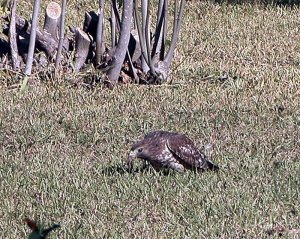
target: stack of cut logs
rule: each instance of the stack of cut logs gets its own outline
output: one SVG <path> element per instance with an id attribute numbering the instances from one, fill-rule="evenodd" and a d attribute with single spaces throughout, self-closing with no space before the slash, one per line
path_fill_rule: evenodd
<path id="1" fill-rule="evenodd" d="M 175 0 L 175 12 L 174 16 L 172 40 L 167 53 L 166 49 L 167 23 L 168 7 L 167 0 L 160 0 L 158 4 L 156 29 L 152 34 L 150 30 L 151 24 L 150 20 L 149 0 L 142 1 L 142 13 L 138 13 L 138 7 L 133 0 L 123 0 L 122 17 L 116 0 L 111 1 L 110 27 L 111 39 L 111 44 L 105 43 L 104 18 L 104 0 L 99 0 L 99 9 L 97 13 L 93 11 L 85 13 L 83 28 L 69 26 L 66 36 L 64 32 L 65 5 L 60 6 L 57 2 L 50 2 L 46 8 L 44 25 L 42 29 L 37 26 L 37 15 L 34 10 L 31 23 L 16 13 L 16 0 L 11 0 L 9 16 L 4 18 L 5 24 L 2 32 L 7 36 L 8 40 L 0 39 L 0 69 L 11 69 L 16 72 L 24 69 L 24 65 L 26 61 L 25 75 L 31 75 L 26 73 L 27 64 L 30 57 L 31 39 L 34 31 L 34 51 L 33 60 L 34 64 L 33 69 L 37 72 L 47 69 L 58 71 L 69 72 L 78 72 L 90 64 L 102 72 L 102 80 L 127 83 L 132 82 L 149 84 L 160 83 L 166 79 L 168 75 L 170 64 L 178 37 L 185 0 L 181 0 L 179 5 L 179 0 Z M 36 21 L 33 20 L 36 15 Z M 66 0 L 62 2 L 66 4 Z"/>

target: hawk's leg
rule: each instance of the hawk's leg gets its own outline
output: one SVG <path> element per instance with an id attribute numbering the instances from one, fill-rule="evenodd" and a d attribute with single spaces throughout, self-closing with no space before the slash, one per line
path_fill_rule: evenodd
<path id="1" fill-rule="evenodd" d="M 178 172 L 183 173 L 185 170 L 184 166 L 178 163 L 174 162 L 170 162 L 168 165 L 168 167 Z"/>
<path id="2" fill-rule="evenodd" d="M 153 161 L 150 161 L 150 163 L 155 170 L 156 171 L 158 172 L 161 171 L 161 170 L 163 167 L 161 164 Z"/>

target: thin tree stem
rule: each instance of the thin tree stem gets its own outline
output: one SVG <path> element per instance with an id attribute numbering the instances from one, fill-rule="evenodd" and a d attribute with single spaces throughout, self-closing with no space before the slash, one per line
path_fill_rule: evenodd
<path id="1" fill-rule="evenodd" d="M 25 75 L 31 75 L 32 67 L 33 57 L 35 46 L 36 36 L 36 32 L 38 20 L 39 11 L 40 7 L 40 0 L 35 0 L 33 10 L 32 20 L 32 24 L 31 28 L 29 46 L 28 53 L 26 62 L 26 66 L 24 72 Z"/>
<path id="2" fill-rule="evenodd" d="M 174 25 L 173 30 L 172 39 L 171 43 L 170 48 L 165 58 L 165 60 L 167 63 L 168 67 L 170 66 L 172 57 L 173 57 L 174 52 L 179 35 L 180 26 L 183 16 L 183 12 L 185 4 L 185 0 L 181 0 L 179 9 L 179 13 L 175 12 L 174 19 Z M 177 5 L 178 4 L 178 0 L 176 0 Z M 177 9 L 177 7 L 174 8 Z"/>
<path id="3" fill-rule="evenodd" d="M 10 48 L 12 60 L 13 70 L 17 70 L 20 66 L 19 56 L 18 51 L 17 41 L 16 26 L 16 10 L 17 0 L 12 0 L 10 9 L 11 9 L 10 21 L 9 32 L 9 38 Z"/>
<path id="4" fill-rule="evenodd" d="M 60 32 L 58 48 L 56 57 L 55 66 L 55 71 L 57 72 L 61 61 L 62 49 L 63 48 L 64 34 L 65 17 L 66 11 L 66 0 L 62 0 L 62 10 L 61 14 L 60 25 L 59 32 Z"/>
<path id="5" fill-rule="evenodd" d="M 99 64 L 101 63 L 102 56 L 104 52 L 104 47 L 103 43 L 104 39 L 104 30 L 103 26 L 104 10 L 104 0 L 100 0 L 99 3 L 98 23 L 97 26 L 96 43 L 96 63 Z"/>

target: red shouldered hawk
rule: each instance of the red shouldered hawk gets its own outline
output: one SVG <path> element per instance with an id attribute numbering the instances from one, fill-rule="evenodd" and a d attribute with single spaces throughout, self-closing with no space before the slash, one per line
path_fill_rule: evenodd
<path id="1" fill-rule="evenodd" d="M 197 148 L 191 139 L 186 136 L 182 134 L 172 132 L 162 131 L 155 131 L 149 133 L 141 140 L 137 142 L 133 145 L 129 154 L 127 163 L 130 170 L 132 169 L 133 165 L 133 160 L 136 158 L 140 158 L 150 162 L 150 163 L 157 171 L 163 168 L 170 168 L 179 172 L 183 172 L 187 169 L 197 170 L 218 170 L 219 167 L 207 160 L 206 156 Z"/>

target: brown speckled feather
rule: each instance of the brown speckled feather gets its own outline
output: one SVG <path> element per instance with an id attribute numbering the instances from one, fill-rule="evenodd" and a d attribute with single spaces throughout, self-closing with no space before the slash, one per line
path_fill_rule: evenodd
<path id="1" fill-rule="evenodd" d="M 205 156 L 195 145 L 188 137 L 182 134 L 172 132 L 162 131 L 155 131 L 149 133 L 141 140 L 140 140 L 132 146 L 131 151 L 128 157 L 128 162 L 129 168 L 133 168 L 132 167 L 133 158 L 140 158 L 145 160 L 149 162 L 156 170 L 160 170 L 162 168 L 170 168 L 183 173 L 187 169 L 193 169 L 197 168 L 206 170 L 207 169 L 211 169 L 215 170 L 219 168 L 207 160 Z"/>
<path id="2" fill-rule="evenodd" d="M 207 169 L 208 167 L 206 158 L 204 154 L 200 152 L 200 151 L 195 145 L 192 140 L 191 140 L 186 136 L 181 134 L 177 134 L 170 137 L 168 138 L 167 145 L 171 152 L 172 152 L 178 157 L 179 161 L 185 165 L 185 167 L 192 168 L 198 168 Z"/>

